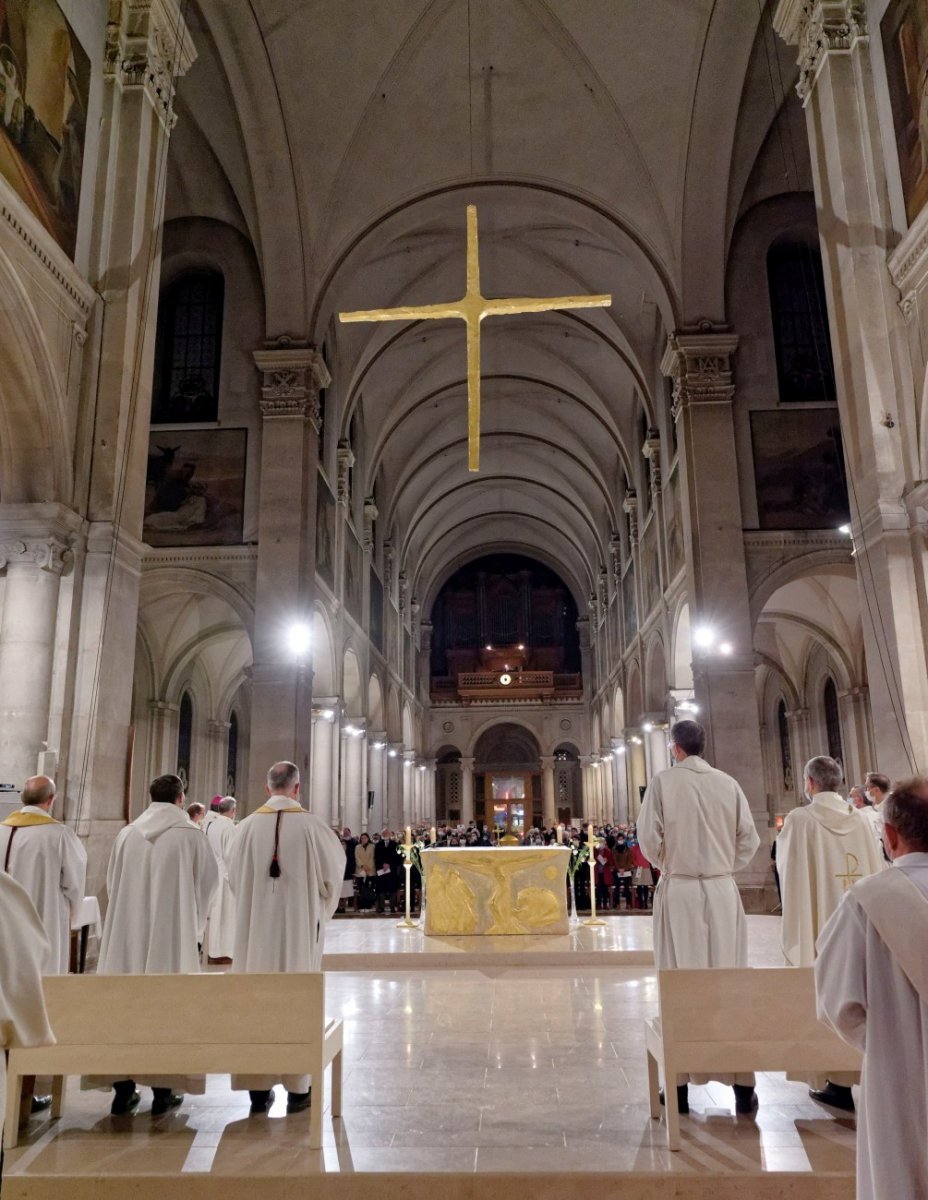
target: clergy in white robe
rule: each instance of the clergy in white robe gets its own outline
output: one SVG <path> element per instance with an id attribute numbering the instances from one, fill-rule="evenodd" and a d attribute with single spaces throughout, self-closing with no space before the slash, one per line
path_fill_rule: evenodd
<path id="1" fill-rule="evenodd" d="M 183 808 L 184 794 L 179 777 L 169 774 L 155 779 L 150 787 L 151 803 L 144 813 L 120 832 L 113 847 L 107 873 L 108 904 L 98 966 L 100 975 L 194 973 L 200 970 L 199 950 L 211 898 L 218 884 L 219 875 L 215 858 L 202 832 L 188 818 Z M 204 1091 L 202 1080 L 146 1080 L 156 1090 L 154 1113 L 166 1111 L 158 1097 L 174 1107 L 170 1091 L 177 1086 L 187 1091 Z M 139 1102 L 134 1088 L 120 1086 L 132 1081 L 119 1081 L 113 1112 L 128 1112 Z"/>
<path id="2" fill-rule="evenodd" d="M 819 934 L 846 891 L 859 879 L 880 871 L 884 864 L 882 852 L 862 811 L 850 807 L 837 790 L 843 775 L 840 765 L 833 759 L 823 756 L 811 759 L 805 769 L 805 791 L 811 802 L 807 806 L 795 809 L 787 815 L 777 841 L 777 867 L 779 872 L 782 904 L 781 942 L 787 965 L 802 967 L 812 966 L 815 960 L 815 944 Z"/>
<path id="3" fill-rule="evenodd" d="M 50 813 L 57 793 L 54 782 L 46 776 L 37 776 L 26 781 L 21 796 L 23 807 L 0 824 L 0 867 L 25 888 L 36 908 L 45 928 L 51 951 L 46 967 L 46 974 L 67 974 L 69 966 L 71 919 L 78 913 L 84 897 L 87 858 L 85 849 L 72 829 L 54 819 Z"/>
<path id="4" fill-rule="evenodd" d="M 928 1197 L 928 779 L 922 778 L 899 783 L 884 805 L 884 841 L 894 866 L 857 883 L 844 897 L 820 935 L 815 970 L 819 1018 L 864 1054 L 857 1122 L 857 1200 L 898 1200 Z"/>
<path id="5" fill-rule="evenodd" d="M 205 951 L 208 962 L 231 962 L 234 948 L 235 924 L 235 898 L 228 883 L 228 863 L 232 844 L 236 834 L 235 816 L 236 802 L 233 797 L 224 797 L 219 803 L 218 810 L 209 823 L 203 822 L 206 839 L 215 856 L 219 873 L 219 883 L 210 905 L 205 940 Z"/>
<path id="6" fill-rule="evenodd" d="M 55 1038 L 48 1021 L 42 986 L 42 974 L 46 973 L 50 955 L 50 947 L 43 924 L 34 905 L 23 887 L 7 874 L 0 873 L 0 1118 L 5 1113 L 7 1083 L 6 1050 L 16 1047 L 35 1047 L 55 1044 Z"/>
<path id="7" fill-rule="evenodd" d="M 646 858 L 663 872 L 654 896 L 654 960 L 657 968 L 747 967 L 747 923 L 734 874 L 749 863 L 761 843 L 747 800 L 737 781 L 704 761 L 705 732 L 696 721 L 679 721 L 671 728 L 671 747 L 676 766 L 655 775 L 648 786 L 636 824 L 639 845 Z M 738 1111 L 752 1110 L 754 1074 L 738 1074 L 719 1081 L 735 1084 Z M 704 1077 L 690 1076 L 690 1082 L 705 1082 Z"/>
<path id="8" fill-rule="evenodd" d="M 299 798 L 300 784 L 299 769 L 290 762 L 276 763 L 268 773 L 266 803 L 239 824 L 229 863 L 229 881 L 236 900 L 236 928 L 231 971 L 249 973 L 318 972 L 321 968 L 325 927 L 338 904 L 345 867 L 345 853 L 338 838 L 324 820 L 302 808 Z M 268 1077 L 233 1078 L 232 1088 L 248 1088 L 252 1094 L 252 1112 L 266 1111 L 270 1101 L 270 1090 L 279 1079 Z M 300 1111 L 309 1106 L 310 1077 L 296 1076 L 281 1079 L 288 1092 L 288 1112 Z"/>

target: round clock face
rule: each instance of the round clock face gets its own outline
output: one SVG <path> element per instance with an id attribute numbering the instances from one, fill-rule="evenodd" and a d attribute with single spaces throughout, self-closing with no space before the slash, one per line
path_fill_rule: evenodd
<path id="1" fill-rule="evenodd" d="M 509 686 L 512 681 L 511 675 L 507 673 L 500 674 L 499 683 L 504 686 Z"/>

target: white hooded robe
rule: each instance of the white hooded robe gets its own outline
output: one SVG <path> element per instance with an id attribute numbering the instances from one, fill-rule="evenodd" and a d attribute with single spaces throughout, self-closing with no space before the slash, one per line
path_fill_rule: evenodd
<path id="1" fill-rule="evenodd" d="M 844 897 L 820 935 L 815 971 L 819 1017 L 847 1042 L 865 1052 L 857 1116 L 857 1200 L 905 1200 L 928 1197 L 928 853 L 912 853 L 897 858 L 892 868 L 857 883 Z"/>
<path id="2" fill-rule="evenodd" d="M 734 875 L 749 863 L 761 843 L 748 802 L 737 781 L 697 756 L 689 756 L 670 769 L 657 773 L 649 783 L 636 824 L 639 845 L 646 858 L 663 872 L 654 896 L 654 952 L 657 969 L 747 967 L 747 928 L 743 906 Z M 753 1073 L 722 1077 L 720 1082 L 754 1085 Z M 689 1082 L 705 1082 L 705 1076 L 689 1076 Z"/>
<path id="3" fill-rule="evenodd" d="M 5 1112 L 7 1083 L 6 1050 L 13 1047 L 28 1048 L 55 1044 L 55 1038 L 48 1021 L 42 986 L 42 974 L 46 972 L 50 949 L 42 921 L 24 888 L 8 875 L 0 872 L 0 1009 L 0 1119 Z"/>
<path id="4" fill-rule="evenodd" d="M 206 839 L 215 856 L 219 873 L 219 884 L 210 905 L 205 940 L 205 952 L 208 958 L 231 958 L 233 954 L 235 933 L 235 898 L 228 883 L 228 860 L 237 829 L 234 820 L 219 813 L 208 825 L 204 822 Z"/>
<path id="5" fill-rule="evenodd" d="M 345 868 L 345 852 L 338 837 L 321 818 L 302 809 L 297 800 L 273 794 L 265 805 L 240 823 L 233 843 L 229 865 L 229 882 L 236 899 L 236 927 L 232 973 L 316 972 L 321 969 L 325 926 L 337 907 Z M 233 1077 L 232 1088 L 269 1089 L 279 1080 L 271 1077 Z M 305 1093 L 311 1084 L 308 1076 L 282 1078 L 288 1092 Z M 279 819 L 279 878 L 269 874 Z"/>
<path id="6" fill-rule="evenodd" d="M 25 806 L 0 824 L 0 871 L 6 862 L 9 848 L 8 869 L 10 876 L 24 888 L 35 906 L 45 928 L 50 947 L 50 955 L 45 974 L 66 974 L 69 968 L 71 919 L 79 910 L 84 897 L 87 857 L 84 847 L 72 829 L 54 819 L 42 807 Z"/>

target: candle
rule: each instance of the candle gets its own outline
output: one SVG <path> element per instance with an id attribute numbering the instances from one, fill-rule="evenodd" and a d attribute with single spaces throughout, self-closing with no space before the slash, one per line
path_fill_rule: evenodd
<path id="1" fill-rule="evenodd" d="M 435 844 L 437 840 L 436 829 L 433 825 L 430 829 L 430 843 Z"/>
<path id="2" fill-rule="evenodd" d="M 594 845 L 594 828 L 591 822 L 588 826 L 588 841 L 590 852 L 592 853 Z"/>
<path id="3" fill-rule="evenodd" d="M 563 844 L 563 840 L 564 828 L 562 824 L 559 824 L 556 829 L 556 840 L 559 845 Z"/>
<path id="4" fill-rule="evenodd" d="M 411 831 L 411 826 L 407 825 L 405 831 L 405 844 L 408 848 L 412 844 Z"/>

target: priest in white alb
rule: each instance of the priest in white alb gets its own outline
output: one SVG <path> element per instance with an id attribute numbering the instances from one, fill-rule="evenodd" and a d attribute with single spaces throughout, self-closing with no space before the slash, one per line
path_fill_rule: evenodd
<path id="1" fill-rule="evenodd" d="M 228 862 L 236 831 L 235 819 L 236 801 L 234 797 L 226 796 L 220 800 L 212 820 L 202 825 L 207 841 L 215 856 L 219 873 L 219 883 L 210 906 L 205 937 L 205 951 L 208 963 L 219 964 L 229 964 L 232 960 L 235 931 L 235 898 L 228 883 Z"/>
<path id="2" fill-rule="evenodd" d="M 804 773 L 804 791 L 809 804 L 789 812 L 777 840 L 777 866 L 779 874 L 782 909 L 781 938 L 786 964 L 803 968 L 814 965 L 816 938 L 848 889 L 860 879 L 881 871 L 885 862 L 868 820 L 837 792 L 844 774 L 839 763 L 831 757 L 819 756 L 808 761 Z M 848 1112 L 855 1109 L 850 1086 L 858 1081 L 854 1074 L 810 1079 L 812 1098 Z"/>
<path id="3" fill-rule="evenodd" d="M 914 1200 L 928 1197 L 928 777 L 898 783 L 882 806 L 884 844 L 893 866 L 857 883 L 844 897 L 819 937 L 815 972 L 819 1018 L 864 1054 L 857 1122 L 857 1200 Z"/>
<path id="4" fill-rule="evenodd" d="M 229 881 L 236 898 L 236 930 L 231 971 L 235 973 L 318 972 L 321 968 L 325 927 L 338 905 L 346 858 L 340 840 L 325 821 L 300 806 L 300 770 L 291 762 L 278 762 L 267 772 L 267 802 L 239 824 L 229 863 Z M 311 1080 L 308 1076 L 233 1078 L 232 1087 L 250 1090 L 252 1114 L 266 1113 L 271 1105 L 273 1085 L 282 1081 L 288 1093 L 287 1113 L 305 1111 L 311 1104 Z"/>
<path id="5" fill-rule="evenodd" d="M 639 845 L 647 860 L 663 871 L 654 898 L 654 954 L 657 968 L 747 967 L 747 928 L 742 902 L 734 874 L 750 862 L 761 842 L 746 798 L 737 781 L 702 759 L 706 743 L 705 729 L 696 721 L 687 720 L 674 723 L 669 734 L 675 767 L 656 773 L 648 786 L 636 824 Z M 734 1085 L 736 1112 L 749 1114 L 757 1107 L 753 1074 L 738 1074 L 718 1080 Z M 677 1079 L 679 1112 L 689 1112 L 686 1076 Z M 704 1077 L 689 1076 L 690 1083 L 706 1082 Z"/>
<path id="6" fill-rule="evenodd" d="M 87 858 L 85 849 L 73 830 L 50 815 L 56 796 L 56 784 L 45 775 L 27 779 L 21 794 L 22 807 L 0 823 L 0 864 L 3 870 L 23 886 L 36 908 L 45 928 L 51 951 L 46 968 L 46 974 L 67 974 L 69 965 L 71 917 L 76 917 L 84 897 Z"/>
<path id="7" fill-rule="evenodd" d="M 55 1039 L 47 1018 L 42 982 L 50 957 L 50 946 L 37 911 L 26 891 L 6 873 L 0 873 L 0 1001 L 0 1119 L 6 1113 L 7 1085 L 6 1051 L 15 1047 L 35 1047 L 55 1044 Z"/>
<path id="8" fill-rule="evenodd" d="M 145 812 L 120 832 L 113 847 L 107 873 L 108 905 L 98 967 L 99 975 L 196 973 L 200 970 L 199 950 L 209 906 L 219 878 L 217 863 L 203 833 L 185 814 L 183 784 L 176 774 L 156 778 L 149 787 L 151 802 Z M 174 1088 L 203 1092 L 202 1080 L 160 1078 L 146 1081 L 154 1090 L 153 1115 L 161 1115 L 183 1102 Z M 114 1081 L 115 1096 L 111 1110 L 114 1115 L 126 1115 L 140 1103 L 134 1080 Z"/>

